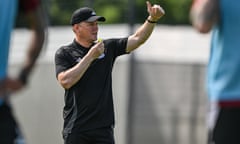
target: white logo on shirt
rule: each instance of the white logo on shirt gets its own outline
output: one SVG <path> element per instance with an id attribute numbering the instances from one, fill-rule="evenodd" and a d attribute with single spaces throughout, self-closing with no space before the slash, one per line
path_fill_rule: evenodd
<path id="1" fill-rule="evenodd" d="M 105 57 L 105 54 L 103 53 L 97 58 L 100 59 L 101 59 Z"/>
<path id="2" fill-rule="evenodd" d="M 81 58 L 80 56 L 76 61 L 76 62 L 80 62 Z"/>

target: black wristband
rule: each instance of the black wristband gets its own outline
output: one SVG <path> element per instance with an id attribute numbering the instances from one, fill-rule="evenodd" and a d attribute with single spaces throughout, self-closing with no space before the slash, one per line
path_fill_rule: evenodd
<path id="1" fill-rule="evenodd" d="M 148 19 L 147 18 L 147 22 L 150 23 L 157 23 L 157 21 L 152 21 Z"/>
<path id="2" fill-rule="evenodd" d="M 28 72 L 26 70 L 22 70 L 19 75 L 19 77 L 18 77 L 21 82 L 25 85 L 27 84 L 28 80 Z"/>

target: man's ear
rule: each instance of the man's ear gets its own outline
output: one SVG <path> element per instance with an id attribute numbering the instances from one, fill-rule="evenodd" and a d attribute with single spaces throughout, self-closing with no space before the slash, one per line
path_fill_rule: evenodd
<path id="1" fill-rule="evenodd" d="M 78 32 L 79 28 L 78 24 L 74 24 L 72 27 L 72 28 L 75 33 Z"/>

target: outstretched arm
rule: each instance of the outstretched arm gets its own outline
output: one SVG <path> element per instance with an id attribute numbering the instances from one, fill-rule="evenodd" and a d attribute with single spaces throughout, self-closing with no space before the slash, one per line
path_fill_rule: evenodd
<path id="1" fill-rule="evenodd" d="M 156 23 L 165 13 L 163 9 L 162 9 L 160 5 L 154 5 L 152 6 L 150 2 L 147 1 L 146 3 L 147 5 L 147 10 L 149 14 L 148 18 L 147 19 L 143 25 L 139 28 L 137 30 L 133 35 L 129 36 L 127 44 L 127 48 L 126 51 L 129 52 L 130 52 L 137 48 L 147 40 L 151 34 L 154 28 Z"/>
<path id="2" fill-rule="evenodd" d="M 202 33 L 206 33 L 210 31 L 212 27 L 219 19 L 219 0 L 194 0 L 190 11 L 190 17 L 193 27 L 198 30 L 198 31 Z"/>

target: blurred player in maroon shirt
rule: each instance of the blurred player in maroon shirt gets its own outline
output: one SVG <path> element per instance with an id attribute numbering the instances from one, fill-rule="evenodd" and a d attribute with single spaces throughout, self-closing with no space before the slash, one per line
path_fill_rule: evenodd
<path id="1" fill-rule="evenodd" d="M 2 44 L 0 49 L 1 55 L 1 68 L 0 91 L 0 144 L 25 144 L 25 141 L 22 135 L 16 120 L 13 115 L 11 105 L 9 101 L 9 93 L 17 92 L 23 88 L 28 84 L 28 79 L 33 69 L 37 59 L 44 45 L 46 37 L 46 21 L 44 12 L 41 5 L 41 0 L 0 0 L 0 17 L 1 21 L 0 28 L 0 40 Z M 18 14 L 22 14 L 18 17 L 25 22 L 31 31 L 31 36 L 29 40 L 28 50 L 26 52 L 26 56 L 23 64 L 17 77 L 13 77 L 9 76 L 7 71 L 8 67 L 8 63 L 9 45 L 11 37 L 11 31 L 13 28 L 15 21 L 15 19 Z"/>

